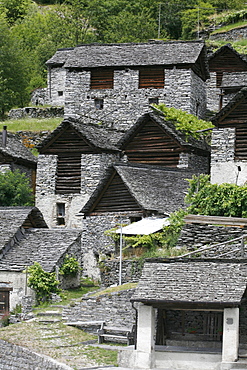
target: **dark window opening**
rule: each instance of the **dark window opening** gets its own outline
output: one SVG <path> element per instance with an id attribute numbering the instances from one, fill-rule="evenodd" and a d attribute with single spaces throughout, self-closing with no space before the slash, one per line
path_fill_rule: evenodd
<path id="1" fill-rule="evenodd" d="M 142 220 L 142 217 L 140 216 L 132 216 L 128 219 L 130 219 L 130 223 L 132 223 Z"/>
<path id="2" fill-rule="evenodd" d="M 216 72 L 216 87 L 220 87 L 222 83 L 223 76 L 223 72 Z"/>
<path id="3" fill-rule="evenodd" d="M 90 88 L 93 89 L 113 89 L 113 85 L 114 73 L 113 69 L 94 69 L 92 70 L 91 71 L 91 79 Z"/>
<path id="4" fill-rule="evenodd" d="M 65 203 L 57 203 L 57 224 L 60 225 L 65 225 Z"/>
<path id="5" fill-rule="evenodd" d="M 96 98 L 95 100 L 94 98 L 95 107 L 97 110 L 101 110 L 103 109 L 104 101 L 103 99 Z"/>
<path id="6" fill-rule="evenodd" d="M 164 88 L 164 69 L 159 67 L 157 68 L 141 68 L 139 71 L 139 88 Z"/>
<path id="7" fill-rule="evenodd" d="M 156 98 L 149 98 L 149 105 L 154 104 L 159 104 L 159 100 L 157 96 Z"/>
<path id="8" fill-rule="evenodd" d="M 63 96 L 63 91 L 58 91 L 58 96 Z"/>

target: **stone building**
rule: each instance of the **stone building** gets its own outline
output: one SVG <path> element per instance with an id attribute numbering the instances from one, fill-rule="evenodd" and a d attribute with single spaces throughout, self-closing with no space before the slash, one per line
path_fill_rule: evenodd
<path id="1" fill-rule="evenodd" d="M 0 307 L 0 314 L 5 312 L 9 307 L 11 311 L 16 305 L 21 303 L 21 299 L 24 295 L 33 294 L 27 286 L 27 276 L 23 271 L 29 266 L 36 262 L 40 263 L 44 270 L 48 272 L 54 272 L 56 266 L 60 267 L 66 255 L 66 254 L 76 256 L 80 262 L 81 256 L 81 233 L 77 230 L 50 230 L 47 226 L 40 211 L 35 207 L 2 207 L 0 210 L 0 294 L 4 294 L 4 289 L 1 290 L 1 284 L 8 284 L 12 289 L 8 297 L 10 301 L 4 301 L 5 305 Z"/>
<path id="2" fill-rule="evenodd" d="M 246 129 L 247 111 L 247 87 L 241 89 L 229 103 L 218 113 L 212 118 L 212 122 L 215 126 L 212 133 L 211 152 L 211 183 L 230 183 L 240 185 L 246 184 L 247 178 L 247 166 L 246 162 L 247 156 L 247 148 L 246 143 L 247 133 Z"/>
<path id="3" fill-rule="evenodd" d="M 30 183 L 35 190 L 35 182 L 37 162 L 37 158 L 33 155 L 29 149 L 25 147 L 15 135 L 8 132 L 6 125 L 3 130 L 0 134 L 0 172 L 12 171 L 19 170 L 20 172 L 25 174 L 30 181 Z"/>
<path id="4" fill-rule="evenodd" d="M 98 125 L 87 125 L 78 120 L 70 118 L 63 121 L 41 144 L 37 146 L 40 154 L 38 160 L 36 188 L 36 205 L 41 211 L 49 227 L 64 226 L 71 228 L 77 227 L 81 228 L 81 218 L 76 216 L 94 190 L 104 173 L 106 168 L 120 159 L 121 151 L 117 148 L 116 143 L 122 133 L 108 129 L 105 129 Z"/>
<path id="5" fill-rule="evenodd" d="M 168 368 L 176 369 L 187 368 L 193 370 L 201 369 L 206 370 L 245 368 L 246 364 L 242 358 L 238 346 L 246 343 L 246 260 L 198 259 L 170 259 L 165 261 L 159 260 L 151 260 L 145 263 L 142 276 L 135 292 L 131 299 L 138 311 L 137 340 L 136 349 L 131 352 L 121 351 L 119 366 L 137 369 Z"/>
<path id="6" fill-rule="evenodd" d="M 147 43 L 103 44 L 82 45 L 71 49 L 58 50 L 52 58 L 47 61 L 48 71 L 48 88 L 51 104 L 65 104 L 65 117 L 79 115 L 89 122 L 101 122 L 111 127 L 117 127 L 126 130 L 134 123 L 139 116 L 149 110 L 149 105 L 153 103 L 163 103 L 186 111 L 202 118 L 206 111 L 206 88 L 205 81 L 209 77 L 205 44 L 201 41 L 181 42 L 170 42 L 154 41 Z"/>
<path id="7" fill-rule="evenodd" d="M 247 60 L 246 55 L 239 54 L 229 43 L 216 50 L 218 51 L 209 56 L 208 60 L 210 73 L 210 78 L 207 82 L 207 108 L 212 111 L 217 112 L 229 102 L 239 90 L 247 84 Z"/>

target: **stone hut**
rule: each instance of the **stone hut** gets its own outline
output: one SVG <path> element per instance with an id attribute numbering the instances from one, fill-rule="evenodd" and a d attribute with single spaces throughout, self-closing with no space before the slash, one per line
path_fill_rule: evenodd
<path id="1" fill-rule="evenodd" d="M 148 43 L 100 44 L 81 45 L 69 50 L 59 50 L 51 59 L 47 61 L 51 104 L 57 104 L 59 94 L 62 102 L 64 99 L 65 109 L 65 117 L 79 115 L 89 122 L 101 122 L 109 126 L 116 127 L 126 130 L 135 122 L 137 117 L 149 110 L 149 105 L 153 103 L 163 103 L 189 112 L 202 118 L 205 114 L 206 108 L 206 88 L 205 81 L 209 77 L 205 44 L 201 41 L 181 42 L 171 42 L 153 41 Z"/>
<path id="2" fill-rule="evenodd" d="M 126 132 L 118 143 L 119 147 L 127 157 L 128 162 L 154 165 L 171 168 L 185 169 L 189 171 L 193 171 L 205 173 L 209 173 L 209 166 L 210 148 L 204 140 L 196 139 L 176 129 L 174 123 L 167 121 L 162 113 L 154 112 L 156 113 L 147 113 L 140 117 L 130 130 Z"/>
<path id="3" fill-rule="evenodd" d="M 81 256 L 81 236 L 79 230 L 50 230 L 47 226 L 40 211 L 35 207 L 5 207 L 0 209 L 0 282 L 9 282 L 12 289 L 9 300 L 6 304 L 10 309 L 14 309 L 15 305 L 21 303 L 21 298 L 25 295 L 32 293 L 26 283 L 26 274 L 22 272 L 29 266 L 36 262 L 40 263 L 44 270 L 48 272 L 55 271 L 55 267 L 62 264 L 66 254 L 76 256 L 80 262 Z"/>
<path id="4" fill-rule="evenodd" d="M 246 163 L 247 155 L 247 147 L 246 143 L 247 133 L 246 127 L 247 113 L 247 87 L 241 89 L 229 103 L 218 113 L 212 118 L 212 123 L 216 126 L 212 133 L 211 152 L 211 183 L 231 183 L 239 185 L 245 184 L 247 180 L 247 167 Z"/>
<path id="5" fill-rule="evenodd" d="M 7 127 L 5 126 L 3 130 L 0 134 L 0 172 L 12 171 L 19 170 L 20 172 L 25 174 L 30 181 L 30 183 L 35 190 L 35 179 L 36 175 L 37 159 L 31 152 L 28 148 L 23 145 L 16 135 L 7 132 Z"/>
<path id="6" fill-rule="evenodd" d="M 36 204 L 42 212 L 49 227 L 56 227 L 56 226 L 73 228 L 76 227 L 81 227 L 81 219 L 76 216 L 89 197 L 93 192 L 105 171 L 105 169 L 120 159 L 120 151 L 116 146 L 120 133 L 109 129 L 105 129 L 98 125 L 87 125 L 78 120 L 70 118 L 63 121 L 41 144 L 37 146 L 40 154 L 38 160 L 36 191 Z"/>
<path id="7" fill-rule="evenodd" d="M 209 110 L 217 112 L 228 103 L 239 90 L 246 85 L 247 79 L 247 57 L 238 53 L 230 44 L 226 44 L 217 50 L 216 52 L 209 56 L 209 62 L 210 78 L 207 82 L 207 107 Z"/>
<path id="8" fill-rule="evenodd" d="M 136 349 L 131 352 L 120 352 L 120 366 L 139 369 L 166 368 L 178 369 L 187 368 L 194 370 L 199 368 L 204 370 L 230 369 L 238 361 L 238 367 L 245 368 L 239 357 L 239 343 L 246 343 L 246 279 L 247 267 L 246 260 L 188 259 L 168 259 L 166 260 L 150 260 L 145 263 L 142 276 L 131 300 L 138 310 L 137 341 Z"/>
<path id="9" fill-rule="evenodd" d="M 148 216 L 164 217 L 184 206 L 184 197 L 188 187 L 187 178 L 191 178 L 192 173 L 187 171 L 167 169 L 160 167 L 148 165 L 134 164 L 119 164 L 112 167 L 98 186 L 95 191 L 81 211 L 85 218 L 82 223 L 83 230 L 82 237 L 82 246 L 84 265 L 83 271 L 90 276 L 99 277 L 92 274 L 98 273 L 96 267 L 98 261 L 102 255 L 111 256 L 119 253 L 114 244 L 110 238 L 104 232 L 122 224 L 126 225 Z"/>

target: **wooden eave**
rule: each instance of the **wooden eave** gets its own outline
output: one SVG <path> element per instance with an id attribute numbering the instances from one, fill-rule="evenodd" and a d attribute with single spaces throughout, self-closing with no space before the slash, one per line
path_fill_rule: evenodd
<path id="1" fill-rule="evenodd" d="M 186 301 L 175 300 L 171 301 L 167 300 L 150 299 L 138 298 L 140 299 L 131 298 L 130 301 L 135 302 L 140 302 L 146 305 L 152 306 L 156 308 L 169 309 L 173 309 L 198 310 L 222 310 L 225 308 L 233 308 L 241 306 L 241 302 L 210 302 L 204 301 L 200 302 Z"/>
<path id="2" fill-rule="evenodd" d="M 29 160 L 25 160 L 24 158 L 19 157 L 19 158 L 11 156 L 12 155 L 6 154 L 5 156 L 5 153 L 0 153 L 0 164 L 8 164 L 15 163 L 20 164 L 28 168 L 34 169 L 35 170 L 37 166 L 37 163 Z"/>
<path id="3" fill-rule="evenodd" d="M 94 212 L 94 211 L 97 207 L 101 201 L 104 197 L 105 194 L 112 182 L 115 176 L 119 176 L 121 178 L 117 171 L 115 169 L 113 172 L 106 183 L 103 188 L 100 192 L 100 194 L 95 200 L 93 203 L 85 213 L 86 216 L 100 215 L 100 214 L 112 212 L 109 210 L 105 212 L 98 212 L 100 211 Z M 126 184 L 123 183 L 127 189 L 130 195 L 136 203 L 140 209 L 140 212 L 143 212 L 144 210 L 142 206 L 139 203 L 132 195 Z M 122 210 L 118 211 L 121 212 L 121 211 Z"/>
<path id="4" fill-rule="evenodd" d="M 65 156 L 65 152 L 62 149 L 61 151 L 55 148 L 56 149 L 49 149 L 55 141 L 63 135 L 66 131 L 69 128 L 77 134 L 78 138 L 84 142 L 91 149 L 92 153 L 101 153 L 100 149 L 95 146 L 91 143 L 79 132 L 72 126 L 68 122 L 65 127 L 56 135 L 40 150 L 40 154 L 64 154 Z M 68 151 L 68 153 L 72 153 L 77 152 L 83 153 L 83 150 L 71 149 L 71 147 Z M 72 144 L 69 142 L 68 140 L 68 144 Z"/>

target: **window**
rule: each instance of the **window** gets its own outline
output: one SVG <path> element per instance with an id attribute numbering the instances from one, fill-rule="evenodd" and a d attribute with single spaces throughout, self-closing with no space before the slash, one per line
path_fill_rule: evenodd
<path id="1" fill-rule="evenodd" d="M 60 225 L 65 225 L 65 203 L 57 203 L 57 224 Z"/>
<path id="2" fill-rule="evenodd" d="M 103 99 L 96 98 L 95 100 L 94 98 L 95 107 L 98 111 L 99 110 L 103 109 L 103 103 L 104 103 Z"/>
<path id="3" fill-rule="evenodd" d="M 91 83 L 90 88 L 93 89 L 113 89 L 113 79 L 114 73 L 113 69 L 108 69 L 102 68 L 100 69 L 95 69 L 91 70 Z"/>
<path id="4" fill-rule="evenodd" d="M 160 67 L 151 67 L 149 68 L 143 68 L 139 69 L 139 88 L 164 88 L 164 69 Z"/>
<path id="5" fill-rule="evenodd" d="M 154 104 L 158 104 L 159 102 L 159 101 L 158 97 L 154 98 L 149 98 L 149 105 Z"/>
<path id="6" fill-rule="evenodd" d="M 58 91 L 58 96 L 63 96 L 63 91 Z"/>

